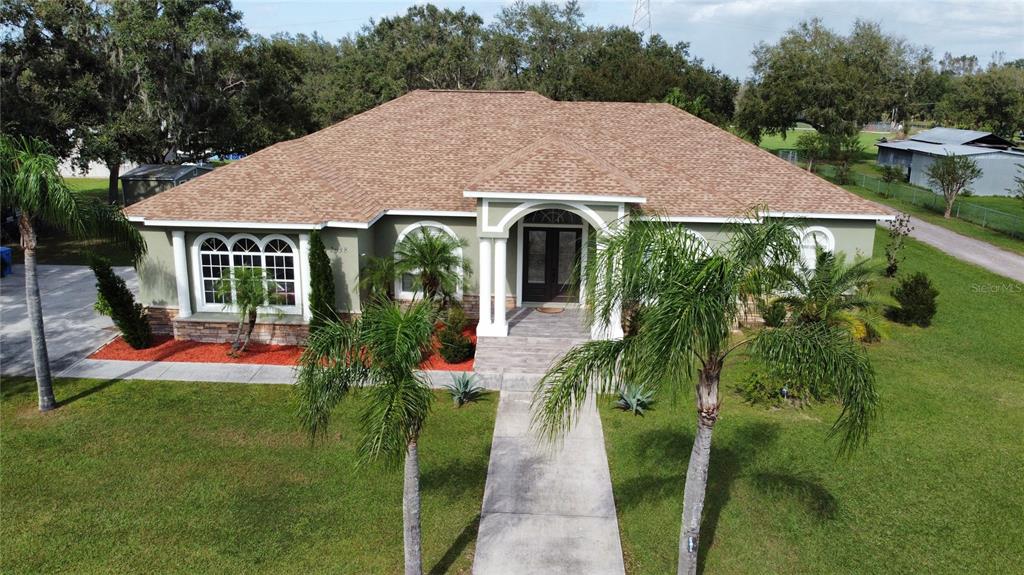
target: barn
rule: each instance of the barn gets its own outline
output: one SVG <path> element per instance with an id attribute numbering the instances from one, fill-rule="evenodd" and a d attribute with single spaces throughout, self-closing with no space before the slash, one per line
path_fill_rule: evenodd
<path id="1" fill-rule="evenodd" d="M 1018 172 L 1018 165 L 1024 166 L 1024 150 L 1014 148 L 1013 143 L 989 132 L 944 128 L 939 127 L 924 131 L 904 140 L 878 142 L 877 164 L 882 165 L 895 165 L 903 167 L 910 183 L 923 187 L 932 188 L 928 183 L 927 168 L 939 157 L 951 154 L 971 157 L 982 171 L 982 176 L 971 185 L 970 189 L 973 194 L 981 196 L 1011 195 L 1010 189 L 1015 186 L 1014 179 Z"/>

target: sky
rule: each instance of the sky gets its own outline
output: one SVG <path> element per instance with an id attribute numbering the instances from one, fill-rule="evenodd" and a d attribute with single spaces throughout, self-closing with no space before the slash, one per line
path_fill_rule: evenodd
<path id="1" fill-rule="evenodd" d="M 818 16 L 831 28 L 846 34 L 857 18 L 878 21 L 887 33 L 902 36 L 914 44 L 931 46 L 938 58 L 945 52 L 976 55 L 984 66 L 996 51 L 1004 52 L 1007 60 L 1024 58 L 1024 0 L 649 0 L 653 31 L 672 43 L 683 41 L 690 43 L 690 53 L 734 77 L 745 78 L 749 75 L 752 48 L 759 42 L 773 42 L 800 20 Z M 244 21 L 250 31 L 263 35 L 285 32 L 295 34 L 317 32 L 326 39 L 335 40 L 357 31 L 370 20 L 401 13 L 417 2 L 385 0 L 358 2 L 346 0 L 234 0 L 234 6 L 244 14 Z M 581 0 L 587 24 L 631 26 L 636 0 Z M 463 7 L 478 14 L 488 23 L 510 0 L 433 0 L 434 5 L 452 8 Z"/>

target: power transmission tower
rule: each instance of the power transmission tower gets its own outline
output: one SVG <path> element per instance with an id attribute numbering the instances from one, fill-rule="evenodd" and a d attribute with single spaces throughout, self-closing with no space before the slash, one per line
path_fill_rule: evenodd
<path id="1" fill-rule="evenodd" d="M 632 26 L 633 30 L 644 33 L 647 39 L 651 38 L 653 31 L 649 0 L 637 0 L 634 10 Z"/>

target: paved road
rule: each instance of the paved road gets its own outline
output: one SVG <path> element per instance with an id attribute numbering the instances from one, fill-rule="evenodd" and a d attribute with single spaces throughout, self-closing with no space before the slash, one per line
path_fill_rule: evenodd
<path id="1" fill-rule="evenodd" d="M 1024 256 L 996 247 L 986 242 L 967 237 L 937 225 L 926 222 L 916 218 L 911 218 L 911 223 L 914 228 L 911 234 L 912 237 L 939 249 L 961 260 L 977 265 L 995 273 L 1024 283 Z"/>
<path id="2" fill-rule="evenodd" d="M 99 315 L 91 308 L 95 301 L 95 278 L 87 266 L 40 265 L 38 270 L 46 336 L 51 366 L 54 374 L 71 365 L 113 337 L 116 331 L 110 319 Z M 29 327 L 25 302 L 24 267 L 16 264 L 12 274 L 0 279 L 0 372 L 4 375 L 27 375 L 33 373 Z M 137 276 L 131 267 L 114 268 L 126 281 L 131 289 L 137 290 Z"/>

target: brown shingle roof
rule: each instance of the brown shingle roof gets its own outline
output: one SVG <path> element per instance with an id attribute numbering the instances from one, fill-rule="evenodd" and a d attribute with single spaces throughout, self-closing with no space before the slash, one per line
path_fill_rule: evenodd
<path id="1" fill-rule="evenodd" d="M 887 215 L 887 211 L 693 116 L 665 104 L 555 102 L 533 92 L 416 91 L 303 138 L 278 144 L 126 208 L 128 215 L 160 220 L 225 221 L 294 224 L 317 224 L 329 221 L 367 222 L 387 209 L 474 211 L 476 200 L 462 196 L 465 191 L 564 193 L 645 197 L 644 210 L 668 216 L 715 217 L 740 216 L 755 206 L 792 213 Z"/>

